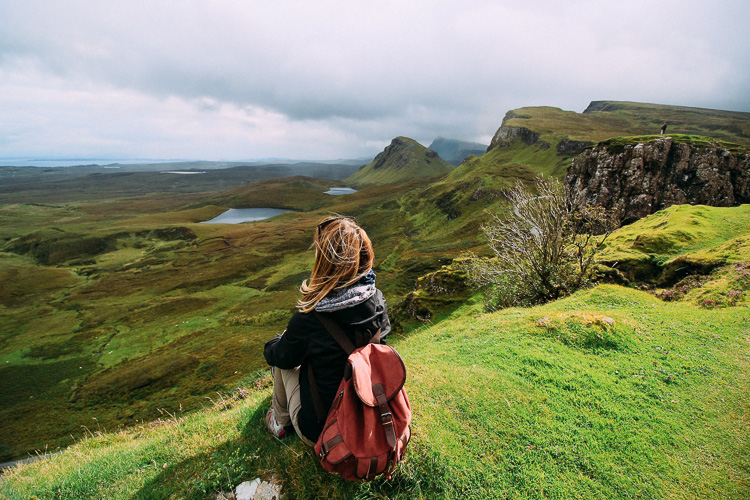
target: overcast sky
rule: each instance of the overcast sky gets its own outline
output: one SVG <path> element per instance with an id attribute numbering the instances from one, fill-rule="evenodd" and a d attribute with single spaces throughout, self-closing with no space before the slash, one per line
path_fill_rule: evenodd
<path id="1" fill-rule="evenodd" d="M 0 5 L 0 158 L 131 158 L 233 160 L 274 157 L 317 159 L 356 158 L 375 155 L 395 137 L 403 134 L 427 145 L 437 136 L 488 143 L 508 109 L 544 105 L 580 112 L 593 100 L 621 100 L 750 111 L 750 1 L 721 1 L 486 1 L 478 0 L 318 1 L 201 1 L 1 0 Z"/>

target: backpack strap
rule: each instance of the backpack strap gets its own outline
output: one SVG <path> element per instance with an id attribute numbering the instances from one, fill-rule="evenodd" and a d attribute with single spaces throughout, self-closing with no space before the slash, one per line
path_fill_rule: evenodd
<path id="1" fill-rule="evenodd" d="M 327 414 L 318 390 L 316 381 L 313 373 L 312 364 L 308 362 L 308 377 L 313 405 L 318 424 L 322 426 L 325 422 Z"/>
<path id="2" fill-rule="evenodd" d="M 349 355 L 355 350 L 355 346 L 349 339 L 338 324 L 328 317 L 321 314 L 316 311 L 315 315 L 317 318 L 329 333 L 337 342 L 345 352 Z"/>
<path id="3" fill-rule="evenodd" d="M 354 351 L 356 347 L 349 339 L 339 325 L 329 317 L 315 311 L 315 315 L 320 322 L 328 332 L 337 342 L 342 349 L 349 355 Z M 328 411 L 324 407 L 315 379 L 311 363 L 308 363 L 308 376 L 312 400 L 315 412 L 318 422 L 321 427 L 325 422 Z M 366 339 L 363 333 L 357 332 L 357 336 L 362 338 L 362 344 L 373 343 L 380 343 L 380 329 L 375 334 L 370 337 L 369 342 L 364 342 Z"/>
<path id="4" fill-rule="evenodd" d="M 390 448 L 394 450 L 396 449 L 397 441 L 393 417 L 386 397 L 383 384 L 379 383 L 373 386 L 372 389 L 377 401 L 381 415 L 381 420 L 385 433 L 386 439 Z"/>

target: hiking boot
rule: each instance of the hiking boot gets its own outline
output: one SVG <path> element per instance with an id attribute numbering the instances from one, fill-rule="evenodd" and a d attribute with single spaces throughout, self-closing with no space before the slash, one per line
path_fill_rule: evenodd
<path id="1" fill-rule="evenodd" d="M 265 417 L 265 423 L 267 428 L 271 434 L 280 439 L 285 438 L 294 434 L 295 432 L 293 425 L 283 426 L 277 422 L 275 417 L 275 413 L 273 405 L 268 411 Z"/>

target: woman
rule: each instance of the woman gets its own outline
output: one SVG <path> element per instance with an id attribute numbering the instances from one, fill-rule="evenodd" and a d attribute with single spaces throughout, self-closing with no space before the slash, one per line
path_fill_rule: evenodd
<path id="1" fill-rule="evenodd" d="M 383 344 L 390 328 L 385 299 L 375 285 L 375 274 L 372 269 L 374 255 L 370 239 L 354 218 L 336 215 L 322 220 L 317 227 L 314 240 L 315 261 L 310 279 L 303 282 L 300 288 L 302 296 L 285 332 L 268 341 L 264 349 L 265 360 L 273 367 L 274 387 L 272 404 L 266 416 L 266 426 L 273 435 L 282 439 L 295 431 L 306 444 L 314 446 L 321 432 L 325 416 L 316 414 L 313 392 L 317 391 L 323 412 L 327 413 L 343 375 L 347 357 L 345 352 L 321 323 L 318 315 L 324 315 L 336 322 L 357 347 L 365 344 L 371 335 L 379 335 Z M 314 380 L 312 391 L 310 377 L 311 372 Z"/>

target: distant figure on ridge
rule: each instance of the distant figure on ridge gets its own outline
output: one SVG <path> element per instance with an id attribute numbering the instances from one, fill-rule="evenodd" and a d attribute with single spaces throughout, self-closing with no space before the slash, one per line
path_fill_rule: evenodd
<path id="1" fill-rule="evenodd" d="M 317 415 L 315 405 L 322 405 L 323 417 L 327 414 L 336 395 L 339 384 L 343 377 L 348 355 L 320 321 L 319 312 L 336 323 L 355 346 L 359 347 L 371 340 L 355 338 L 364 331 L 379 332 L 382 345 L 391 329 L 384 296 L 375 285 L 375 274 L 372 269 L 374 256 L 371 240 L 354 218 L 337 215 L 323 219 L 317 226 L 314 238 L 315 260 L 310 279 L 302 282 L 300 289 L 302 296 L 297 305 L 298 310 L 292 317 L 284 333 L 268 341 L 264 348 L 265 360 L 272 366 L 273 380 L 272 404 L 265 418 L 267 428 L 275 437 L 284 438 L 296 432 L 305 445 L 314 446 L 324 428 Z M 311 388 L 311 374 L 317 389 Z M 319 399 L 313 396 L 314 389 L 319 395 Z"/>
<path id="2" fill-rule="evenodd" d="M 664 123 L 661 128 L 660 135 L 664 135 L 666 132 L 667 127 L 667 123 Z"/>

